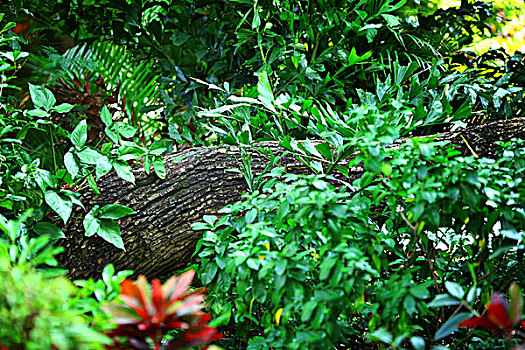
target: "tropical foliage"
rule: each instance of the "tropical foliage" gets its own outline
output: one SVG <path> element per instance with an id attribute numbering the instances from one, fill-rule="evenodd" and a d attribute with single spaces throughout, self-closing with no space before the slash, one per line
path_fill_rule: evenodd
<path id="1" fill-rule="evenodd" d="M 133 1 L 15 1 L 0 3 L 0 349 L 79 349 L 104 348 L 167 349 L 202 346 L 213 340 L 227 349 L 312 349 L 329 348 L 454 349 L 519 348 L 525 341 L 523 310 L 525 231 L 525 140 L 517 138 L 490 146 L 494 151 L 481 158 L 473 149 L 486 140 L 465 140 L 461 128 L 524 117 L 525 60 L 520 50 L 485 46 L 510 35 L 507 16 L 519 15 L 516 5 L 465 0 L 448 7 L 437 1 L 377 0 L 321 0 Z M 125 251 L 118 220 L 135 212 L 117 202 L 85 208 L 80 195 L 87 186 L 94 194 L 111 171 L 133 186 L 137 168 L 164 180 L 168 173 L 162 157 L 186 147 L 238 145 L 241 155 L 236 171 L 245 178 L 248 194 L 192 227 L 203 236 L 193 256 L 199 284 L 209 288 L 205 305 L 203 289 L 191 290 L 194 271 L 164 281 L 126 280 L 132 273 L 106 266 L 100 280 L 68 281 L 55 258 L 61 241 L 79 234 L 62 230 L 73 216 L 82 216 L 85 236 L 98 236 Z M 432 134 L 456 132 L 457 144 L 437 140 Z M 284 157 L 297 159 L 294 169 L 281 167 Z M 254 168 L 254 158 L 266 160 L 261 173 Z"/>

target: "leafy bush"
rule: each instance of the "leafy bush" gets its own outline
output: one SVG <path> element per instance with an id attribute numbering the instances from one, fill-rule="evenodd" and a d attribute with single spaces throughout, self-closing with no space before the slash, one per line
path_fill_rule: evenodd
<path id="1" fill-rule="evenodd" d="M 12 242 L 5 241 L 0 239 L 0 345 L 12 350 L 19 349 L 102 349 L 104 344 L 111 344 L 111 339 L 89 328 L 89 319 L 80 308 L 76 306 L 78 290 L 71 282 L 64 278 L 54 278 L 50 279 L 43 273 L 34 268 L 39 265 L 57 265 L 54 256 L 59 250 L 48 245 L 49 237 L 43 236 L 32 239 L 21 239 L 25 248 L 19 251 L 17 245 L 12 243 L 19 232 L 22 225 L 23 219 L 18 221 L 5 221 L 0 216 L 0 229 L 10 237 Z M 26 261 L 31 256 L 31 262 Z"/>
<path id="2" fill-rule="evenodd" d="M 439 320 L 454 310 L 442 309 L 441 313 L 427 307 L 428 299 L 455 284 L 471 286 L 473 300 L 481 294 L 486 296 L 491 288 L 500 289 L 509 279 L 523 283 L 523 271 L 519 262 L 524 250 L 522 242 L 525 218 L 521 209 L 525 190 L 523 179 L 525 164 L 523 142 L 519 141 L 503 145 L 498 160 L 463 156 L 450 145 L 416 139 L 393 147 L 385 147 L 393 138 L 388 136 L 396 133 L 396 127 L 384 123 L 381 115 L 369 116 L 369 122 L 355 138 L 346 138 L 346 149 L 359 150 L 348 164 L 338 167 L 351 173 L 353 167 L 363 166 L 364 174 L 349 185 L 341 174 L 334 178 L 288 175 L 281 179 L 274 170 L 267 183 L 238 203 L 223 209 L 221 218 L 205 217 L 205 223 L 195 224 L 194 229 L 205 230 L 198 254 L 201 260 L 200 276 L 203 283 L 210 283 L 209 300 L 211 310 L 234 326 L 238 342 L 247 337 L 251 348 L 294 348 L 302 344 L 314 348 L 344 344 L 356 339 L 361 345 L 365 340 L 386 343 L 395 348 L 404 347 L 409 341 L 416 350 L 435 343 L 434 336 L 439 327 Z M 324 153 L 322 143 L 309 147 L 306 142 L 294 150 Z M 345 187 L 337 190 L 330 183 Z"/>

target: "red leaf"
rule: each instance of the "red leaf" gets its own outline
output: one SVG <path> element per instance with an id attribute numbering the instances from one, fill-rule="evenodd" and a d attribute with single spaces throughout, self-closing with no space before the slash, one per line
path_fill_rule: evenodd
<path id="1" fill-rule="evenodd" d="M 498 326 L 505 329 L 508 333 L 511 328 L 511 322 L 508 311 L 508 302 L 503 296 L 498 293 L 494 293 L 491 297 L 491 302 L 487 308 L 487 315 L 488 319 Z"/>
<path id="2" fill-rule="evenodd" d="M 175 276 L 171 277 L 168 281 L 166 281 L 163 287 L 163 291 L 167 298 L 170 302 L 174 300 L 180 299 L 181 296 L 188 290 L 192 280 L 196 272 L 192 270 L 188 270 L 179 277 Z"/>
<path id="3" fill-rule="evenodd" d="M 482 328 L 487 329 L 495 333 L 499 334 L 503 334 L 503 331 L 495 324 L 492 321 L 485 317 L 478 317 L 476 316 L 464 321 L 459 324 L 459 327 L 476 328 Z"/>
<path id="4" fill-rule="evenodd" d="M 152 292 L 152 302 L 154 307 L 156 311 L 156 315 L 159 316 L 160 313 L 164 313 L 166 307 L 166 303 L 164 297 L 164 295 L 162 289 L 162 285 L 158 279 L 154 279 L 152 282 L 151 288 Z"/>

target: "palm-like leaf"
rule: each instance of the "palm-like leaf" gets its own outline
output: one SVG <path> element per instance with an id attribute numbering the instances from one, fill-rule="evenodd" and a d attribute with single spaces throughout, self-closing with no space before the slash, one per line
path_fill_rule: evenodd
<path id="1" fill-rule="evenodd" d="M 82 45 L 69 50 L 63 55 L 66 60 L 70 62 L 76 62 L 84 60 L 89 60 L 95 62 L 93 73 L 86 65 L 73 63 L 69 65 L 70 70 L 70 74 L 69 78 L 80 77 L 94 73 L 94 78 L 102 75 L 109 89 L 114 89 L 120 82 L 120 96 L 126 96 L 126 108 L 129 115 L 133 107 L 136 112 L 141 112 L 142 107 L 153 104 L 159 98 L 159 92 L 157 88 L 157 80 L 159 76 L 153 72 L 153 63 L 145 61 L 137 63 L 132 54 L 127 51 L 125 47 L 116 45 L 107 41 L 105 42 L 96 42 L 90 45 Z"/>

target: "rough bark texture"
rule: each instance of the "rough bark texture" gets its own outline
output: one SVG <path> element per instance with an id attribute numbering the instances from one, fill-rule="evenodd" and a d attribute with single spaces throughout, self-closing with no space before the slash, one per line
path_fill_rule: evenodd
<path id="1" fill-rule="evenodd" d="M 186 266 L 200 237 L 199 233 L 192 231 L 190 225 L 201 220 L 203 215 L 216 213 L 221 207 L 238 200 L 247 187 L 244 177 L 227 169 L 239 168 L 240 150 L 234 147 L 226 148 L 192 148 L 191 149 L 164 157 L 168 176 L 163 181 L 154 175 L 146 175 L 143 169 L 135 169 L 136 185 L 120 179 L 113 173 L 98 181 L 101 194 L 96 196 L 86 189 L 81 199 L 89 211 L 93 206 L 117 203 L 131 207 L 137 213 L 119 220 L 126 252 L 120 250 L 98 237 L 85 237 L 81 219 L 72 219 L 64 229 L 68 238 L 62 241 L 65 250 L 58 259 L 69 269 L 69 277 L 76 279 L 80 278 L 99 277 L 102 270 L 108 263 L 113 263 L 117 270 L 130 269 L 150 277 L 163 276 Z M 475 153 L 480 156 L 494 156 L 495 141 L 507 141 L 514 137 L 525 138 L 525 119 L 496 122 L 436 136 L 438 140 L 449 140 L 458 145 L 465 154 Z M 291 172 L 305 172 L 305 167 L 290 155 L 280 162 Z M 268 162 L 259 152 L 251 150 L 254 173 L 260 172 Z M 360 176 L 361 169 L 351 169 L 349 182 Z M 258 146 L 280 151 L 276 143 L 268 142 Z M 86 214 L 78 207 L 72 217 L 82 217 Z"/>

